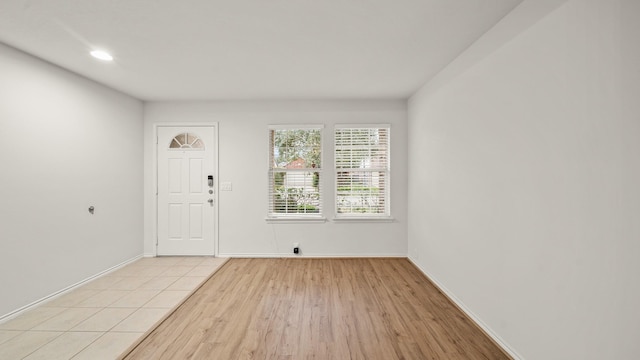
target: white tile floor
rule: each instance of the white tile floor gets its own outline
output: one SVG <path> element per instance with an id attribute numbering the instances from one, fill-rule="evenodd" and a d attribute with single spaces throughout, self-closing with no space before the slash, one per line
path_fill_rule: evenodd
<path id="1" fill-rule="evenodd" d="M 144 258 L 90 282 L 68 293 L 53 299 L 10 320 L 0 324 L 0 359 L 6 360 L 21 359 L 75 359 L 115 359 L 175 308 L 227 260 L 222 258 L 200 257 L 162 257 L 158 258 Z"/>

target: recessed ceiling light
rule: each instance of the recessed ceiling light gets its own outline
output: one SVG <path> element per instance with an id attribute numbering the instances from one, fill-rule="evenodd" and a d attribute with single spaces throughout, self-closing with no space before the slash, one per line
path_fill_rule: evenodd
<path id="1" fill-rule="evenodd" d="M 111 61 L 113 60 L 113 56 L 106 52 L 101 50 L 95 50 L 90 52 L 91 55 L 96 58 L 105 61 Z"/>

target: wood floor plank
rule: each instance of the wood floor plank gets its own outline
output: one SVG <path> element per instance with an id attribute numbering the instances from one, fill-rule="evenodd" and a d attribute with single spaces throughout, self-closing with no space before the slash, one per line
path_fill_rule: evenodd
<path id="1" fill-rule="evenodd" d="M 127 355 L 126 359 L 384 359 L 510 359 L 500 349 L 424 277 L 422 273 L 406 259 L 231 259 L 193 295 L 142 342 Z"/>

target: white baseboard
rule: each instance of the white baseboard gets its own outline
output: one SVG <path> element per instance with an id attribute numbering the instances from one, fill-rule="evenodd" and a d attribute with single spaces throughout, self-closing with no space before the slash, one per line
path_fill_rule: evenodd
<path id="1" fill-rule="evenodd" d="M 446 296 L 470 319 L 488 336 L 510 356 L 515 360 L 523 360 L 525 359 L 514 350 L 497 334 L 477 316 L 461 301 L 439 281 L 427 271 L 418 264 L 412 257 L 408 257 L 408 260 L 415 266 Z"/>
<path id="2" fill-rule="evenodd" d="M 0 324 L 10 320 L 27 311 L 47 301 L 49 301 L 59 297 L 99 277 L 103 276 L 129 264 L 141 258 L 143 255 L 138 255 L 121 263 L 69 286 L 60 290 L 35 301 L 31 303 L 6 314 L 0 316 Z"/>
<path id="3" fill-rule="evenodd" d="M 303 254 L 298 255 L 290 253 L 222 253 L 217 256 L 224 258 L 407 258 L 406 254 Z"/>

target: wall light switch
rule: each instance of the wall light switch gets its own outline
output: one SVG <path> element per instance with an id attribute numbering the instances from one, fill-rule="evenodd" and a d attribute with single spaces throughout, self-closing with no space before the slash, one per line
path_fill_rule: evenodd
<path id="1" fill-rule="evenodd" d="M 230 182 L 221 182 L 220 185 L 220 190 L 223 191 L 232 191 L 232 183 Z"/>

